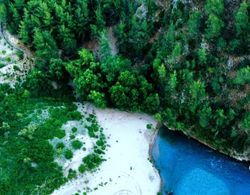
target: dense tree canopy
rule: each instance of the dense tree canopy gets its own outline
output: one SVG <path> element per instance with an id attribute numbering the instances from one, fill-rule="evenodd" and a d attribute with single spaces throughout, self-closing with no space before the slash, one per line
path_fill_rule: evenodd
<path id="1" fill-rule="evenodd" d="M 151 0 L 132 1 L 120 0 L 115 1 L 107 0 L 103 1 L 93 0 L 5 0 L 0 7 L 0 13 L 2 21 L 7 20 L 7 26 L 10 31 L 17 34 L 28 46 L 35 50 L 36 58 L 36 66 L 31 72 L 25 84 L 34 93 L 40 89 L 50 91 L 52 82 L 57 82 L 59 86 L 65 86 L 69 84 L 80 99 L 91 101 L 100 107 L 111 106 L 125 110 L 142 111 L 148 112 L 156 115 L 158 119 L 170 128 L 184 131 L 188 134 L 196 136 L 218 148 L 227 150 L 227 148 L 242 152 L 249 147 L 250 132 L 249 119 L 249 46 L 250 42 L 249 29 L 249 1 L 236 2 L 231 13 L 232 17 L 226 17 L 224 13 L 229 12 L 229 6 L 220 0 L 195 1 L 194 5 L 180 1 L 174 5 L 170 4 L 163 8 L 159 2 Z M 114 36 L 117 54 L 112 53 L 110 33 L 111 28 Z"/>

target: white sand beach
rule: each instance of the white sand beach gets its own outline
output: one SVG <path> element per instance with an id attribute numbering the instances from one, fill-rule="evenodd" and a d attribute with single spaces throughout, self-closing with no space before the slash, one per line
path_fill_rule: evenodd
<path id="1" fill-rule="evenodd" d="M 151 117 L 145 114 L 136 114 L 114 110 L 115 109 L 98 109 L 89 104 L 88 103 L 85 109 L 89 112 L 95 111 L 99 123 L 104 129 L 104 134 L 106 135 L 108 146 L 104 157 L 106 160 L 101 165 L 98 170 L 92 173 L 87 173 L 67 183 L 52 194 L 57 195 L 67 195 L 77 193 L 77 192 L 81 194 L 88 191 L 88 195 L 112 195 L 118 194 L 145 195 L 156 195 L 160 188 L 160 178 L 158 173 L 149 160 L 149 154 L 150 144 L 152 143 L 155 131 L 146 129 L 146 124 L 153 124 L 154 128 L 156 125 L 156 121 Z M 81 157 L 77 158 L 74 158 L 81 160 Z"/>

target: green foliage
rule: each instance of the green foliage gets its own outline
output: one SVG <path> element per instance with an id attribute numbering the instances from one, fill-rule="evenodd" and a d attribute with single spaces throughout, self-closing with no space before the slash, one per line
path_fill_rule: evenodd
<path id="1" fill-rule="evenodd" d="M 73 156 L 73 152 L 69 149 L 67 149 L 64 154 L 65 158 L 69 160 L 70 158 L 71 160 Z"/>
<path id="2" fill-rule="evenodd" d="M 56 45 L 56 43 L 51 34 L 47 31 L 42 31 L 38 29 L 35 29 L 34 38 L 34 45 L 36 49 L 36 56 L 38 61 L 38 65 L 45 66 L 43 65 L 48 65 L 50 59 L 59 57 L 58 53 L 58 49 Z"/>
<path id="3" fill-rule="evenodd" d="M 88 99 L 92 102 L 98 107 L 103 108 L 105 108 L 107 104 L 105 98 L 105 94 L 103 93 L 98 92 L 94 91 L 90 91 L 90 94 L 88 95 Z"/>
<path id="4" fill-rule="evenodd" d="M 203 2 L 193 1 L 196 10 L 180 2 L 174 7 L 170 6 L 163 8 L 152 0 L 140 1 L 99 1 L 77 0 L 73 1 L 31 0 L 7 0 L 0 8 L 1 19 L 5 20 L 9 30 L 19 35 L 22 41 L 35 50 L 36 60 L 36 67 L 29 73 L 25 86 L 34 94 L 40 95 L 48 91 L 52 96 L 57 92 L 56 88 L 68 88 L 68 83 L 72 83 L 75 94 L 82 100 L 92 101 L 98 107 L 114 107 L 125 110 L 136 111 L 142 111 L 154 114 L 158 121 L 173 129 L 181 130 L 224 149 L 229 148 L 240 151 L 249 146 L 248 116 L 246 115 L 248 107 L 249 60 L 245 58 L 249 51 L 249 5 L 248 1 L 242 1 L 239 6 L 224 6 L 224 1 L 218 0 L 207 0 Z M 23 139 L 34 140 L 38 132 L 44 138 L 44 131 L 26 126 L 19 130 Z M 98 140 L 102 133 L 94 117 L 90 118 L 87 128 L 91 137 Z M 52 126 L 54 130 L 48 137 L 62 137 L 66 134 L 54 123 L 59 124 L 58 120 L 46 122 L 46 126 Z M 103 153 L 103 143 L 100 139 L 94 152 L 100 155 Z M 62 115 L 70 118 L 80 118 L 79 113 L 73 111 Z M 110 47 L 111 41 L 115 41 L 116 48 L 118 53 L 114 56 Z M 114 31 L 115 40 L 110 40 L 108 32 Z M 89 169 L 85 164 L 79 169 L 83 171 Z M 8 129 L 9 124 L 4 123 L 2 128 Z M 9 113 L 8 120 L 16 117 Z M 2 107 L 0 114 L 9 108 Z M 231 67 L 228 58 L 234 60 Z M 29 95 L 24 95 L 23 99 L 30 99 Z M 99 44 L 99 49 L 95 48 L 95 43 Z M 65 93 L 73 93 L 68 89 Z M 73 133 L 70 138 L 75 139 Z M 85 48 L 91 48 L 92 52 Z M 13 102 L 13 98 L 7 101 Z M 0 93 L 1 97 L 5 95 Z"/>
<path id="5" fill-rule="evenodd" d="M 85 169 L 82 167 L 86 167 L 84 168 L 89 171 L 94 169 L 98 167 L 102 162 L 103 160 L 100 156 L 100 155 L 93 153 L 94 154 L 90 154 L 85 157 L 82 159 L 83 163 L 84 164 L 80 166 L 80 170 L 78 171 Z"/>
<path id="6" fill-rule="evenodd" d="M 4 3 L 0 2 L 0 22 L 6 22 L 7 14 L 7 12 L 6 7 Z"/>
<path id="7" fill-rule="evenodd" d="M 191 14 L 188 21 L 188 30 L 190 34 L 190 37 L 195 38 L 198 36 L 199 36 L 200 32 L 201 20 L 201 16 L 202 16 L 201 12 L 197 11 L 196 11 L 192 13 Z"/>
<path id="8" fill-rule="evenodd" d="M 232 81 L 236 84 L 240 85 L 249 84 L 250 82 L 250 67 L 245 67 L 247 68 L 242 68 L 237 71 L 237 73 L 236 78 Z"/>
<path id="9" fill-rule="evenodd" d="M 237 34 L 239 35 L 243 33 L 249 33 L 249 21 L 248 8 L 249 6 L 246 1 L 243 1 L 240 5 L 240 6 L 235 15 L 235 23 Z"/>
<path id="10" fill-rule="evenodd" d="M 148 129 L 152 129 L 153 125 L 151 124 L 147 124 L 146 127 Z"/>
<path id="11" fill-rule="evenodd" d="M 32 98 L 31 93 L 27 90 L 17 87 L 15 89 L 11 88 L 6 85 L 0 85 L 0 94 L 1 98 L 0 103 L 0 148 L 1 152 L 0 159 L 0 166 L 4 171 L 0 172 L 0 194 L 20 194 L 18 193 L 29 194 L 36 193 L 49 194 L 66 182 L 66 180 L 63 175 L 62 168 L 57 165 L 54 161 L 55 151 L 49 141 L 55 137 L 63 137 L 65 132 L 60 129 L 60 127 L 69 120 L 75 120 L 80 118 L 71 113 L 76 112 L 76 107 L 69 102 L 51 98 Z M 54 149 L 59 150 L 65 147 L 63 143 L 59 142 Z M 48 112 L 48 114 L 42 114 Z"/>
<path id="12" fill-rule="evenodd" d="M 212 39 L 218 37 L 221 33 L 221 31 L 224 26 L 224 24 L 222 20 L 217 16 L 213 14 L 209 15 L 207 22 L 206 36 L 208 39 Z"/>
<path id="13" fill-rule="evenodd" d="M 71 142 L 71 144 L 73 148 L 73 149 L 77 150 L 81 148 L 83 145 L 83 143 L 82 142 L 78 140 L 75 140 Z"/>
<path id="14" fill-rule="evenodd" d="M 200 48 L 197 53 L 198 55 L 198 60 L 200 64 L 206 64 L 207 62 L 207 56 L 205 48 Z"/>
<path id="15" fill-rule="evenodd" d="M 59 142 L 56 146 L 57 149 L 63 149 L 65 146 L 63 142 Z"/>
<path id="16" fill-rule="evenodd" d="M 75 127 L 73 127 L 72 130 L 73 133 L 76 133 L 78 129 Z"/>
<path id="17" fill-rule="evenodd" d="M 210 14 L 213 13 L 217 15 L 219 15 L 223 14 L 224 10 L 224 1 L 218 0 L 207 0 L 206 3 L 205 8 L 206 12 Z"/>

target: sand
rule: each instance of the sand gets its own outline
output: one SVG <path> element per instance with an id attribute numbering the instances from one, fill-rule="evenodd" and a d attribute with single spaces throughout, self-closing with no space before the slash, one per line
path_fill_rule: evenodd
<path id="1" fill-rule="evenodd" d="M 107 138 L 107 142 L 108 146 L 104 157 L 106 160 L 101 165 L 97 171 L 91 173 L 87 173 L 82 175 L 76 179 L 69 182 L 54 192 L 55 195 L 70 195 L 78 192 L 82 193 L 86 191 L 88 195 L 120 195 L 124 194 L 137 195 L 156 195 L 160 188 L 160 178 L 157 171 L 149 160 L 149 149 L 155 134 L 153 130 L 146 129 L 146 124 L 151 124 L 155 127 L 156 123 L 153 118 L 145 114 L 135 114 L 109 109 L 98 109 L 89 104 L 83 109 L 81 104 L 78 104 L 79 111 L 91 113 L 93 109 L 96 114 L 98 122 L 104 129 L 104 133 Z M 17 76 L 25 78 L 26 73 L 31 69 L 32 65 L 31 54 L 24 49 L 24 59 L 15 63 L 11 62 L 2 68 L 0 68 L 0 83 L 10 83 L 13 87 L 17 80 Z M 87 150 L 74 152 L 73 159 L 69 161 L 64 159 L 57 159 L 57 161 L 63 168 L 65 176 L 70 169 L 77 169 L 82 162 L 82 158 L 92 152 L 93 148 L 93 140 L 88 137 L 83 131 L 77 138 L 77 139 L 85 143 Z M 6 36 L 8 40 L 12 45 L 7 45 L 2 38 L 0 45 L 0 50 L 7 50 L 5 55 L 2 54 L 1 57 L 9 57 L 16 58 L 16 48 L 20 49 L 21 46 L 15 37 L 6 32 Z M 66 133 L 70 131 L 71 127 L 81 125 L 75 121 L 71 121 L 63 126 L 66 131 Z M 15 71 L 14 66 L 18 67 L 20 71 Z M 69 140 L 64 141 L 69 144 Z M 67 135 L 65 139 L 68 139 L 68 133 Z M 3 34 L 0 35 L 3 39 Z"/>
<path id="2" fill-rule="evenodd" d="M 1 25 L 0 27 L 0 63 L 4 65 L 3 67 L 0 67 L 0 83 L 6 83 L 11 84 L 9 85 L 13 87 L 17 82 L 19 78 L 22 82 L 26 77 L 27 73 L 30 71 L 34 64 L 33 63 L 33 56 L 31 52 L 26 48 L 23 45 L 15 36 L 11 35 L 8 31 L 2 30 Z M 20 58 L 16 55 L 18 51 L 22 51 L 24 55 L 22 59 L 18 59 Z M 9 58 L 9 61 L 6 60 Z M 5 52 L 7 53 L 2 53 Z"/>
<path id="3" fill-rule="evenodd" d="M 155 131 L 146 129 L 146 124 L 153 124 L 154 128 L 156 125 L 156 121 L 151 117 L 145 114 L 137 114 L 119 111 L 112 109 L 98 109 L 89 104 L 85 107 L 85 111 L 92 112 L 93 109 L 96 114 L 99 123 L 104 129 L 105 136 L 106 134 L 108 147 L 104 156 L 106 160 L 101 165 L 98 170 L 92 173 L 87 173 L 67 183 L 52 194 L 57 195 L 66 195 L 73 194 L 77 192 L 81 194 L 86 191 L 88 195 L 112 195 L 118 194 L 145 195 L 156 195 L 160 188 L 160 178 L 158 173 L 149 160 L 149 150 L 153 140 Z M 74 155 L 74 161 L 73 164 L 78 164 L 75 160 L 77 159 L 81 160 L 83 156 Z"/>

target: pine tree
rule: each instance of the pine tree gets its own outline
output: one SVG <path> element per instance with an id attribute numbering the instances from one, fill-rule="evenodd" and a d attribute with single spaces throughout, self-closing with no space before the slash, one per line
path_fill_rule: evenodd
<path id="1" fill-rule="evenodd" d="M 239 8 L 235 15 L 235 23 L 237 35 L 243 34 L 244 33 L 248 33 L 249 35 L 249 28 L 250 30 L 249 23 L 248 6 L 248 5 L 245 1 L 241 3 Z"/>

